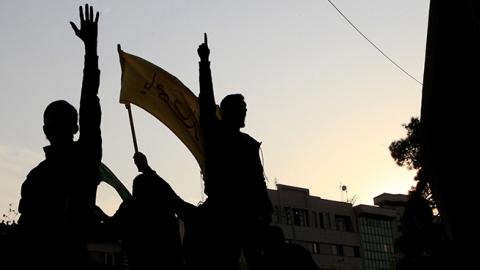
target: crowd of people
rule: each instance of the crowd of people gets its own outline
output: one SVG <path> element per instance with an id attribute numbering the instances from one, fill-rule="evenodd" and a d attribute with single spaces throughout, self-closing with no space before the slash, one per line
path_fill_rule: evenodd
<path id="1" fill-rule="evenodd" d="M 49 104 L 45 110 L 43 130 L 50 144 L 44 148 L 46 159 L 29 172 L 22 186 L 19 207 L 17 253 L 20 269 L 88 269 L 86 246 L 90 237 L 100 224 L 120 239 L 131 269 L 239 269 L 239 263 L 242 257 L 249 269 L 317 269 L 309 253 L 294 245 L 285 243 L 281 229 L 271 225 L 272 206 L 267 194 L 262 162 L 259 155 L 260 143 L 249 135 L 239 130 L 244 127 L 247 108 L 242 94 L 227 95 L 220 103 L 221 118 L 217 117 L 209 58 L 210 53 L 206 36 L 204 42 L 198 47 L 200 80 L 200 125 L 205 152 L 204 185 L 208 197 L 202 205 L 195 206 L 184 201 L 175 192 L 150 166 L 145 155 L 139 152 L 134 154 L 134 162 L 140 173 L 133 181 L 132 198 L 123 202 L 113 216 L 107 216 L 95 204 L 95 196 L 99 180 L 99 169 L 102 157 L 101 110 L 98 94 L 100 79 L 97 51 L 97 40 L 99 13 L 94 11 L 92 6 L 79 7 L 80 25 L 70 22 L 74 33 L 85 45 L 84 68 L 79 111 L 65 100 L 58 100 Z M 185 223 L 185 236 L 180 239 L 179 218 Z M 79 139 L 75 141 L 74 136 L 78 131 Z"/>

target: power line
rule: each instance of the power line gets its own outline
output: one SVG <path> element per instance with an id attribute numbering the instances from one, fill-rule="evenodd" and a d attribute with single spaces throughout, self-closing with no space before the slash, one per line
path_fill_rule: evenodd
<path id="1" fill-rule="evenodd" d="M 423 85 L 422 83 L 409 73 L 403 68 L 393 60 L 377 46 L 365 35 L 353 24 L 331 0 L 327 0 L 337 11 L 360 35 L 364 38 L 377 50 L 386 58 L 404 73 L 411 78 L 421 85 Z"/>

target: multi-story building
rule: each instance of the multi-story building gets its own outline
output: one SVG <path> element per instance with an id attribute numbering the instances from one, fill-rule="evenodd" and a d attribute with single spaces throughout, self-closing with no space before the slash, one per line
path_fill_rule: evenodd
<path id="1" fill-rule="evenodd" d="M 366 270 L 395 269 L 395 257 L 393 249 L 393 243 L 398 234 L 398 223 L 402 212 L 394 202 L 401 202 L 406 201 L 406 195 L 383 194 L 373 199 L 378 206 L 362 205 L 354 206 L 350 203 L 322 199 L 316 196 L 311 196 L 308 189 L 277 184 L 277 190 L 268 190 L 269 196 L 274 207 L 273 223 L 281 227 L 285 235 L 286 240 L 300 245 L 309 250 L 320 269 L 337 269 Z"/>

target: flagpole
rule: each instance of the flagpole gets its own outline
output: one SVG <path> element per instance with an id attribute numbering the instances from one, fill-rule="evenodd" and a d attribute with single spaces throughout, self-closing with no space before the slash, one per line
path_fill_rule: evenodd
<path id="1" fill-rule="evenodd" d="M 125 106 L 128 112 L 130 125 L 133 141 L 135 153 L 139 152 L 138 151 L 138 148 L 135 131 L 132 114 L 131 109 L 131 107 L 129 103 L 126 103 Z"/>

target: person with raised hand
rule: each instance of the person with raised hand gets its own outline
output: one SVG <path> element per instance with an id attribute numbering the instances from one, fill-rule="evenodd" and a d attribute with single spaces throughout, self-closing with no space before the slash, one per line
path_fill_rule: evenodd
<path id="1" fill-rule="evenodd" d="M 225 269 L 233 269 L 237 267 L 240 254 L 243 253 L 251 269 L 253 269 L 261 254 L 260 236 L 270 223 L 273 210 L 267 191 L 262 163 L 260 157 L 260 143 L 240 129 L 245 127 L 247 107 L 244 97 L 240 94 L 233 94 L 225 96 L 220 104 L 220 119 L 217 115 L 217 107 L 215 101 L 209 57 L 210 53 L 206 34 L 204 34 L 204 42 L 199 46 L 197 51 L 200 59 L 199 68 L 200 92 L 199 96 L 200 116 L 200 127 L 204 142 L 205 156 L 205 167 L 203 177 L 205 185 L 205 193 L 209 196 L 203 206 L 210 223 L 209 227 L 214 228 L 218 223 L 229 224 L 220 229 L 212 230 L 209 234 L 214 247 L 218 248 L 214 252 L 218 264 L 211 267 L 221 267 Z"/>
<path id="2" fill-rule="evenodd" d="M 22 252 L 21 269 L 84 269 L 87 264 L 87 239 L 94 222 L 95 200 L 102 154 L 102 143 L 100 126 L 101 112 L 98 94 L 100 72 L 98 68 L 97 41 L 99 13 L 87 4 L 79 9 L 80 27 L 70 21 L 74 32 L 83 42 L 85 49 L 85 59 L 79 113 L 71 104 L 64 100 L 58 100 L 51 103 L 46 107 L 43 117 L 43 130 L 50 145 L 44 147 L 45 160 L 31 170 L 21 187 L 21 198 L 19 204 L 19 226 L 24 242 Z M 74 142 L 74 134 L 80 131 L 79 139 Z"/>

